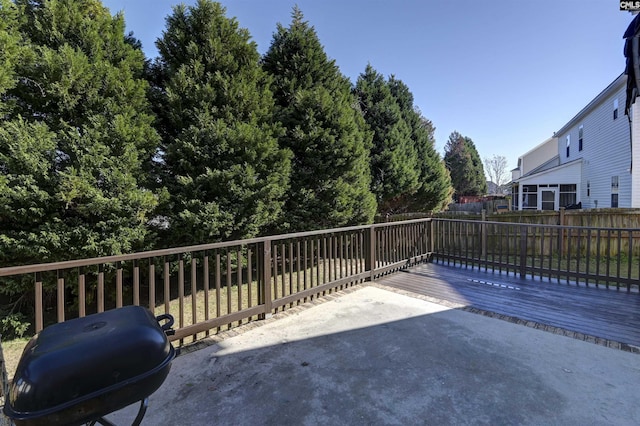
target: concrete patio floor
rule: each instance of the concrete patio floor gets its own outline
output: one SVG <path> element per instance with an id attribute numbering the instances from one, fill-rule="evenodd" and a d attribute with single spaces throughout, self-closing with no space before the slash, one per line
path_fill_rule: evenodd
<path id="1" fill-rule="evenodd" d="M 151 396 L 143 425 L 551 425 L 640 425 L 640 406 L 636 397 L 640 379 L 640 355 L 594 344 L 488 317 L 446 307 L 374 286 L 361 286 L 331 296 L 323 302 L 304 309 L 298 308 L 276 315 L 259 326 L 251 325 L 242 333 L 196 351 L 184 353 L 174 360 L 170 374 L 162 387 Z M 138 406 L 132 406 L 106 417 L 117 424 L 131 424 Z"/>

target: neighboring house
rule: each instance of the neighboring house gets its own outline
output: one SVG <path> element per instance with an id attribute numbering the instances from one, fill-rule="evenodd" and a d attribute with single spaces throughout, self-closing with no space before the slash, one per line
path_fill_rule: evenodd
<path id="1" fill-rule="evenodd" d="M 557 210 L 561 207 L 601 208 L 620 207 L 631 208 L 640 207 L 640 107 L 631 106 L 632 127 L 624 112 L 626 97 L 626 75 L 622 74 L 598 95 L 583 109 L 549 139 L 523 155 L 518 159 L 518 167 L 512 171 L 512 208 L 516 210 Z M 637 167 L 632 168 L 632 158 Z"/>

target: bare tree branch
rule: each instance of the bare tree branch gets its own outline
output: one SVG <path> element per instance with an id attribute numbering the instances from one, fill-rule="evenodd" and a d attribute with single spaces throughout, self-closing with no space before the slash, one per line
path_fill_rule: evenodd
<path id="1" fill-rule="evenodd" d="M 503 189 L 502 187 L 508 182 L 509 178 L 507 171 L 507 161 L 506 157 L 497 155 L 494 154 L 492 158 L 485 158 L 484 161 L 485 166 L 485 170 L 488 175 L 490 181 L 495 184 L 495 192 L 501 193 Z"/>

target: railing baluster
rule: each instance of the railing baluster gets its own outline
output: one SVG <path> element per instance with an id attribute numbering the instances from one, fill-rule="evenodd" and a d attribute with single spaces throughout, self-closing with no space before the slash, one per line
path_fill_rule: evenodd
<path id="1" fill-rule="evenodd" d="M 86 278 L 84 270 L 81 266 L 78 270 L 78 314 L 80 318 L 86 316 Z"/>
<path id="2" fill-rule="evenodd" d="M 105 299 L 104 276 L 104 264 L 99 264 L 98 268 L 97 291 L 97 312 L 99 313 L 104 312 L 105 308 Z"/>
<path id="3" fill-rule="evenodd" d="M 273 288 L 274 286 L 273 292 L 273 296 L 274 300 L 279 298 L 278 279 L 278 256 L 279 258 L 278 250 L 278 246 L 277 244 L 273 244 L 273 281 L 274 279 Z"/>
<path id="4" fill-rule="evenodd" d="M 204 307 L 204 320 L 207 321 L 210 319 L 210 280 L 209 259 L 209 255 L 207 251 L 203 252 L 203 285 Z M 209 331 L 207 329 L 206 333 L 207 337 L 209 335 Z"/>
<path id="5" fill-rule="evenodd" d="M 610 288 L 610 282 L 609 277 L 610 273 L 611 251 L 611 230 L 607 228 L 607 257 L 606 262 L 607 260 L 606 267 L 606 288 Z"/>
<path id="6" fill-rule="evenodd" d="M 346 270 L 342 268 L 346 268 L 346 260 L 347 262 L 346 253 L 347 249 L 345 240 L 343 232 L 340 235 L 338 259 L 339 259 L 339 274 L 337 277 L 341 279 L 346 276 Z M 346 287 L 345 285 L 341 285 L 340 289 Z"/>
<path id="7" fill-rule="evenodd" d="M 137 260 L 133 260 L 133 304 L 139 307 L 140 303 L 140 269 Z"/>
<path id="8" fill-rule="evenodd" d="M 617 290 L 620 290 L 619 280 L 621 277 L 621 247 L 622 233 L 621 229 L 618 229 L 617 234 L 617 262 L 616 266 Z"/>
<path id="9" fill-rule="evenodd" d="M 231 254 L 229 249 L 227 249 L 225 254 L 226 256 L 226 282 L 227 310 L 227 314 L 232 314 L 232 300 L 233 296 L 232 291 L 232 281 L 231 274 L 232 276 L 231 265 Z M 228 329 L 231 329 L 231 324 L 228 324 Z"/>
<path id="10" fill-rule="evenodd" d="M 283 297 L 287 295 L 286 276 L 286 266 L 285 261 L 286 257 L 285 246 L 284 242 L 280 244 L 280 251 L 278 257 L 280 260 L 280 270 L 279 277 L 281 288 L 281 294 Z M 284 310 L 284 305 L 283 308 Z"/>
<path id="11" fill-rule="evenodd" d="M 316 237 L 316 249 L 314 258 L 316 281 L 316 287 L 320 285 L 323 282 L 321 276 L 321 267 L 320 263 L 321 259 L 321 241 L 320 237 Z M 317 293 L 316 296 L 314 297 L 317 297 Z"/>
<path id="12" fill-rule="evenodd" d="M 601 249 L 601 230 L 597 228 L 597 237 L 596 246 L 597 244 L 596 253 L 596 282 L 595 280 L 596 287 L 599 287 L 599 283 L 601 256 L 600 247 Z"/>
<path id="13" fill-rule="evenodd" d="M 581 252 L 582 244 L 582 229 L 578 229 L 577 232 L 576 265 L 576 283 L 580 282 L 581 273 L 580 266 L 580 262 L 582 255 L 582 250 Z"/>
<path id="14" fill-rule="evenodd" d="M 521 278 L 526 278 L 527 262 L 527 237 L 528 227 L 525 225 L 521 225 L 520 230 L 520 243 L 519 270 L 519 274 Z"/>
<path id="15" fill-rule="evenodd" d="M 236 254 L 237 284 L 238 303 L 237 304 L 238 308 L 238 312 L 243 310 L 243 293 L 242 291 L 243 283 L 242 265 L 243 261 L 240 247 L 237 248 Z M 242 319 L 237 323 L 242 324 Z"/>
<path id="16" fill-rule="evenodd" d="M 220 254 L 218 250 L 216 250 L 215 255 L 215 297 L 216 313 L 216 317 L 220 317 L 222 315 L 221 308 L 222 303 L 221 298 L 221 291 L 222 293 L 221 286 L 221 258 Z M 217 330 L 220 331 L 220 327 L 218 327 Z"/>
<path id="17" fill-rule="evenodd" d="M 123 306 L 123 271 L 121 262 L 116 262 L 116 307 L 119 308 Z"/>
<path id="18" fill-rule="evenodd" d="M 61 276 L 61 272 L 62 271 L 58 270 L 57 285 L 57 320 L 59 323 L 65 321 L 65 300 L 64 293 L 65 281 L 63 276 Z"/>
<path id="19" fill-rule="evenodd" d="M 296 287 L 298 292 L 302 291 L 301 290 L 302 273 L 301 268 L 301 253 L 300 240 L 296 241 Z M 300 300 L 298 300 L 298 305 L 300 302 Z"/>
<path id="20" fill-rule="evenodd" d="M 180 328 L 184 327 L 185 323 L 184 294 L 185 296 L 184 289 L 185 280 L 184 269 L 184 261 L 183 256 L 181 253 L 178 257 L 178 299 L 179 303 L 178 322 Z M 180 346 L 184 342 L 182 338 L 180 341 Z"/>
<path id="21" fill-rule="evenodd" d="M 627 231 L 628 237 L 628 243 L 627 254 L 628 252 L 627 261 L 627 282 L 626 286 L 627 290 L 627 293 L 630 293 L 631 287 L 632 266 L 633 260 L 633 239 L 632 237 L 633 231 L 629 230 Z"/>
<path id="22" fill-rule="evenodd" d="M 304 290 L 308 289 L 308 280 L 309 272 L 308 274 L 309 267 L 308 263 L 309 255 L 309 248 L 308 250 L 309 240 L 305 238 L 303 248 L 304 252 L 303 256 L 304 260 L 303 279 Z M 306 303 L 308 299 L 306 296 L 303 300 L 304 303 Z"/>
<path id="23" fill-rule="evenodd" d="M 309 283 L 309 288 L 311 289 L 315 287 L 315 257 L 316 253 L 315 244 L 315 240 L 312 238 L 310 238 L 309 243 L 309 277 L 308 275 Z M 309 298 L 309 300 L 314 300 L 314 296 L 312 294 Z"/>
<path id="24" fill-rule="evenodd" d="M 163 295 L 164 299 L 164 313 L 170 313 L 170 302 L 171 298 L 170 291 L 170 263 L 167 256 L 162 259 L 164 260 L 163 273 L 163 281 L 164 289 L 163 287 L 164 293 Z"/>
<path id="25" fill-rule="evenodd" d="M 585 283 L 588 288 L 589 284 L 590 268 L 591 252 L 591 238 L 592 240 L 591 232 L 591 228 L 587 228 L 586 230 L 587 234 L 586 238 L 586 246 L 587 244 L 586 251 L 585 272 L 586 276 L 585 279 Z"/>
<path id="26" fill-rule="evenodd" d="M 567 284 L 570 284 L 571 274 L 571 250 L 572 246 L 571 239 L 572 237 L 571 228 L 566 229 L 567 237 L 567 241 L 565 245 L 567 251 L 566 262 L 566 280 Z"/>
<path id="27" fill-rule="evenodd" d="M 253 250 L 252 252 L 251 246 L 247 246 L 247 308 L 254 306 L 253 301 L 253 260 L 252 256 Z"/>
<path id="28" fill-rule="evenodd" d="M 155 265 L 153 262 L 153 258 L 149 258 L 148 265 L 149 277 L 148 275 L 149 283 L 148 281 L 149 287 L 149 293 L 148 291 L 149 299 L 148 305 L 151 312 L 155 314 L 156 294 Z"/>
<path id="29" fill-rule="evenodd" d="M 191 275 L 190 279 L 191 283 L 191 307 L 192 313 L 191 324 L 197 324 L 197 259 L 194 253 L 192 255 L 190 263 L 191 269 Z M 196 333 L 192 337 L 194 341 L 198 338 Z"/>
<path id="30" fill-rule="evenodd" d="M 34 295 L 35 301 L 35 332 L 38 333 L 43 330 L 44 326 L 43 315 L 44 310 L 43 307 L 43 291 L 42 272 L 36 272 L 35 275 Z"/>
<path id="31" fill-rule="evenodd" d="M 288 274 L 289 294 L 295 294 L 294 285 L 294 266 L 293 268 L 294 261 L 293 246 L 293 242 L 289 241 L 287 249 L 288 251 Z M 294 307 L 294 302 L 290 303 L 290 307 Z"/>

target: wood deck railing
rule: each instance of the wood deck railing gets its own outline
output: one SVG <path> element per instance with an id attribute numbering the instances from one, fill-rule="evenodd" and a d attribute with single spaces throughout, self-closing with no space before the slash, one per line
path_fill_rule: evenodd
<path id="1" fill-rule="evenodd" d="M 304 302 L 319 295 L 356 284 L 428 259 L 431 245 L 429 220 L 414 220 L 398 223 L 378 224 L 282 235 L 244 240 L 168 249 L 122 255 L 45 264 L 0 268 L 0 280 L 28 280 L 32 285 L 33 324 L 35 333 L 52 323 L 132 304 L 146 306 L 156 314 L 167 313 L 174 315 L 176 332 L 172 339 L 184 344 L 220 330 L 268 316 L 273 313 Z"/>
<path id="2" fill-rule="evenodd" d="M 561 282 L 581 282 L 587 285 L 611 286 L 628 291 L 637 291 L 640 278 L 640 229 L 596 228 L 440 219 L 417 219 L 405 221 L 282 235 L 65 262 L 0 268 L 0 285 L 3 280 L 27 280 L 33 288 L 28 297 L 33 308 L 33 331 L 39 331 L 50 324 L 130 304 L 145 305 L 156 314 L 168 313 L 174 316 L 176 333 L 172 338 L 183 344 L 244 323 L 257 320 L 324 294 L 403 269 L 417 263 L 432 260 L 443 263 L 536 277 Z"/>
<path id="3" fill-rule="evenodd" d="M 577 282 L 589 285 L 612 287 L 637 292 L 640 281 L 640 228 L 602 228 L 496 222 L 486 221 L 434 219 L 432 232 L 434 236 L 433 259 L 441 263 L 462 265 L 468 267 L 516 274 L 522 277 L 531 277 L 560 282 Z"/>

